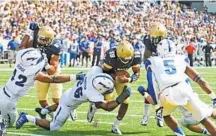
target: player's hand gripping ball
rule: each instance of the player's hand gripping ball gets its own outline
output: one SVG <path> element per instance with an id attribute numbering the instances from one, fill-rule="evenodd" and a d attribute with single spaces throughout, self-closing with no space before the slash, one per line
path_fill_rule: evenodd
<path id="1" fill-rule="evenodd" d="M 115 73 L 115 78 L 116 82 L 123 83 L 127 83 L 128 81 L 129 76 L 130 78 L 130 74 L 126 71 L 118 71 L 116 72 Z"/>

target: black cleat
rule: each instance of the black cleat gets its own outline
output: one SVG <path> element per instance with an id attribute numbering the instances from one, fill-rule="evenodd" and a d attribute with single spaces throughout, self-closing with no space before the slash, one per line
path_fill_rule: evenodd
<path id="1" fill-rule="evenodd" d="M 45 115 L 41 114 L 41 112 L 42 108 L 35 108 L 35 113 L 36 111 L 39 115 L 41 119 L 46 119 L 46 113 Z"/>

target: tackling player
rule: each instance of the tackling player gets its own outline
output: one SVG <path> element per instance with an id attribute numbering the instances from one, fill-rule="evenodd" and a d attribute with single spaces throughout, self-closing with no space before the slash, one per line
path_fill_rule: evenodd
<path id="1" fill-rule="evenodd" d="M 145 50 L 144 53 L 144 62 L 151 56 L 153 56 L 157 54 L 156 48 L 157 50 L 157 44 L 166 37 L 166 32 L 167 32 L 166 28 L 163 24 L 159 23 L 155 23 L 150 27 L 149 34 L 144 37 Z M 159 105 L 158 98 L 156 94 L 157 94 L 156 90 L 154 90 L 154 88 L 149 87 L 149 85 L 151 85 L 153 84 L 152 79 L 155 77 L 153 77 L 151 72 L 149 72 L 147 78 L 148 85 L 148 89 L 147 88 L 148 93 L 153 99 L 155 107 L 156 115 L 155 117 L 157 121 L 157 125 L 160 127 L 164 126 L 163 125 L 162 110 L 162 109 Z M 141 125 L 146 126 L 148 122 L 150 114 L 150 104 L 145 99 L 144 109 L 144 113 L 143 118 L 141 122 Z"/>
<path id="2" fill-rule="evenodd" d="M 85 78 L 77 83 L 74 87 L 69 89 L 65 92 L 63 94 L 60 100 L 60 104 L 59 104 L 57 109 L 54 113 L 54 116 L 52 121 L 51 122 L 47 120 L 41 119 L 37 119 L 36 117 L 29 115 L 25 113 L 21 113 L 19 118 L 16 123 L 16 128 L 18 129 L 22 127 L 25 123 L 30 121 L 31 122 L 35 123 L 36 125 L 51 131 L 58 130 L 63 126 L 69 116 L 71 110 L 73 110 L 80 106 L 81 104 L 89 101 L 94 103 L 98 109 L 99 108 L 100 108 L 107 111 L 111 111 L 115 109 L 118 105 L 123 103 L 125 99 L 126 99 L 130 96 L 131 92 L 130 93 L 130 88 L 126 87 L 124 88 L 122 92 L 116 99 L 117 100 L 109 101 L 105 101 L 103 95 L 108 94 L 112 92 L 114 87 L 114 83 L 113 79 L 110 75 L 106 74 L 104 74 L 101 68 L 96 66 L 91 69 L 87 74 Z"/>
<path id="3" fill-rule="evenodd" d="M 47 62 L 43 70 L 42 71 L 47 74 L 50 75 L 60 75 L 61 72 L 59 64 L 60 46 L 58 43 L 54 44 L 52 44 L 52 42 L 54 38 L 55 33 L 52 28 L 48 26 L 44 26 L 40 27 L 35 23 L 30 23 L 27 34 L 26 34 L 22 40 L 21 45 L 19 48 L 26 48 L 31 47 L 40 48 L 45 55 L 46 53 L 47 58 Z M 43 83 L 39 81 L 37 81 L 35 85 L 36 85 L 37 94 L 41 107 L 44 108 L 49 106 L 47 98 L 49 87 L 52 92 L 52 100 L 55 104 L 52 105 L 53 109 L 56 109 L 59 102 L 60 97 L 62 93 L 62 84 L 57 84 Z M 40 113 L 40 109 L 39 111 L 36 107 L 36 112 Z M 45 118 L 47 116 L 41 116 L 41 118 Z"/>
<path id="4" fill-rule="evenodd" d="M 178 126 L 177 122 L 171 114 L 178 106 L 182 106 L 190 112 L 191 112 L 195 120 L 196 120 L 204 125 L 208 131 L 212 136 L 216 136 L 216 126 L 207 118 L 212 115 L 213 109 L 201 101 L 198 96 L 194 93 L 190 84 L 185 81 L 185 74 L 198 83 L 205 92 L 210 95 L 215 97 L 215 95 L 208 84 L 201 77 L 196 71 L 187 64 L 185 56 L 181 55 L 176 55 L 176 49 L 175 45 L 172 41 L 165 39 L 160 42 L 157 46 L 157 50 L 158 56 L 154 56 L 145 61 L 145 65 L 147 72 L 148 76 L 148 72 L 152 72 L 154 76 L 159 89 L 159 99 L 163 107 L 163 117 L 166 123 L 174 133 L 178 136 L 185 136 L 183 130 Z"/>
<path id="5" fill-rule="evenodd" d="M 73 75 L 69 76 L 51 76 L 42 72 L 41 72 L 44 67 L 45 63 L 45 58 L 41 54 L 41 52 L 37 49 L 33 48 L 29 48 L 27 49 L 23 49 L 18 51 L 16 57 L 15 69 L 14 70 L 12 75 L 7 82 L 1 89 L 0 87 L 0 97 L 1 95 L 0 104 L 0 110 L 2 117 L 2 121 L 4 122 L 0 124 L 3 126 L 9 127 L 13 125 L 16 119 L 16 115 L 17 109 L 16 111 L 17 102 L 20 98 L 28 93 L 29 88 L 33 86 L 36 79 L 37 80 L 42 82 L 51 83 L 55 83 L 59 81 L 59 79 L 63 82 L 67 82 L 73 80 L 78 79 L 82 80 L 84 78 L 84 74 Z M 2 133 L 0 129 L 0 134 Z"/>
<path id="6" fill-rule="evenodd" d="M 115 80 L 115 88 L 117 95 L 120 95 L 124 89 L 126 85 L 130 90 L 129 86 L 130 84 L 138 79 L 140 75 L 140 71 L 141 55 L 139 51 L 134 51 L 134 49 L 132 45 L 127 41 L 122 41 L 115 47 L 117 48 L 112 48 L 107 51 L 105 55 L 104 62 L 102 65 L 103 72 L 110 74 Z M 128 107 L 129 98 L 128 98 L 120 105 L 117 117 L 113 124 L 111 132 L 114 133 L 121 135 L 122 134 L 119 128 L 120 123 L 121 121 L 124 117 L 127 111 Z M 93 104 L 92 107 L 90 106 L 87 118 L 89 122 L 91 122 L 94 116 L 94 114 L 96 110 L 96 107 L 95 109 Z M 125 71 L 126 71 L 130 68 L 132 68 L 133 74 L 129 77 L 128 77 L 124 75 L 118 75 L 118 72 Z M 112 93 L 108 95 L 105 95 L 105 100 L 113 100 L 114 96 L 114 93 Z"/>

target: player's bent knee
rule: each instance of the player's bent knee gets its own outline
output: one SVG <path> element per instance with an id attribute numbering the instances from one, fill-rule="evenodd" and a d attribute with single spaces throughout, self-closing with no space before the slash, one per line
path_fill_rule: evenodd
<path id="1" fill-rule="evenodd" d="M 54 98 L 52 99 L 54 103 L 58 105 L 59 103 L 59 98 Z"/>
<path id="2" fill-rule="evenodd" d="M 192 116 L 192 115 L 187 117 L 183 116 L 180 120 L 180 123 L 185 127 L 189 126 L 190 125 L 198 125 L 199 123 L 199 122 L 195 120 Z"/>
<path id="3" fill-rule="evenodd" d="M 46 100 L 39 100 L 39 102 L 41 106 L 41 107 L 46 108 L 44 107 L 48 106 L 48 101 Z"/>

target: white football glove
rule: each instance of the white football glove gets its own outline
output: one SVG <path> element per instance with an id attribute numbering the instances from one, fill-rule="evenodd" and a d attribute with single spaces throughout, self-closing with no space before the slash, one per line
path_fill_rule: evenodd
<path id="1" fill-rule="evenodd" d="M 50 69 L 50 65 L 48 61 L 47 55 L 44 53 L 42 53 L 42 55 L 45 61 L 45 68 L 46 70 Z"/>

